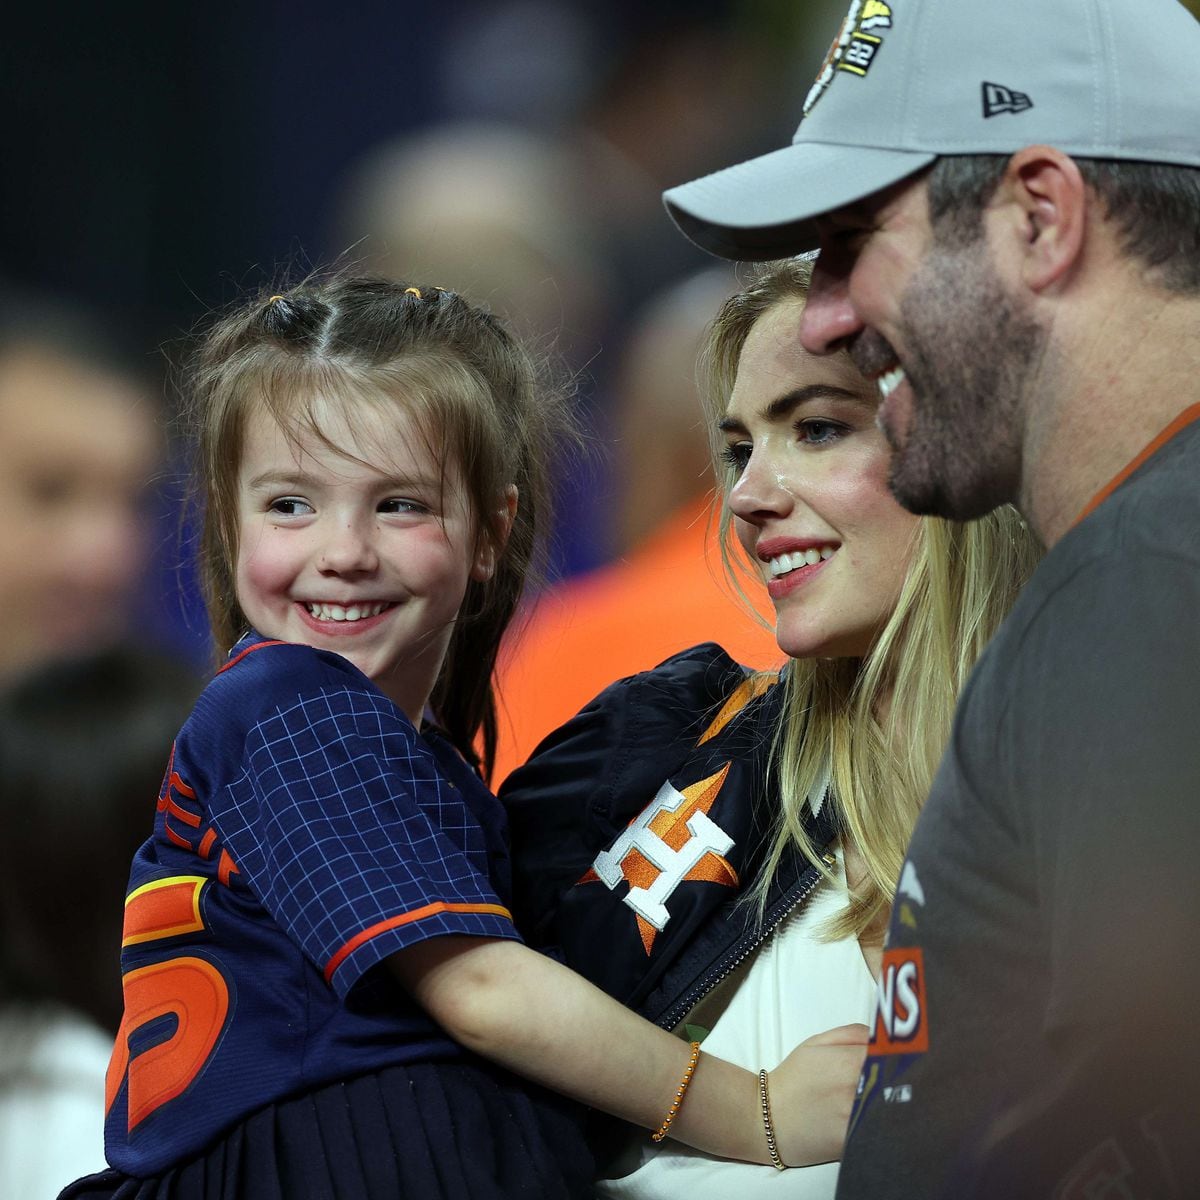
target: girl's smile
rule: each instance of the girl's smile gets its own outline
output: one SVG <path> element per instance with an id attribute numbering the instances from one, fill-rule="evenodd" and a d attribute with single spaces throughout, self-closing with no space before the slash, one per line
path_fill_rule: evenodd
<path id="1" fill-rule="evenodd" d="M 394 601 L 371 602 L 350 600 L 344 603 L 317 602 L 307 601 L 299 602 L 302 618 L 317 632 L 332 636 L 352 636 L 363 633 L 375 626 L 384 613 L 395 607 Z"/>
<path id="2" fill-rule="evenodd" d="M 249 414 L 238 480 L 239 530 L 235 591 L 244 617 L 264 636 L 337 651 L 370 677 L 417 725 L 436 679 L 469 581 L 490 578 L 493 555 L 481 546 L 458 471 L 438 458 L 439 449 L 400 404 L 360 407 L 351 426 L 339 405 L 317 399 L 310 408 L 320 431 L 298 422 L 286 431 L 262 405 Z M 376 466 L 382 447 L 386 447 L 387 461 Z"/>

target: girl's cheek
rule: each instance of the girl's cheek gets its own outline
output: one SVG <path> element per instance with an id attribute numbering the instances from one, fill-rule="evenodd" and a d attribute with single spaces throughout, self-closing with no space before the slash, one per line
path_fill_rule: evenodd
<path id="1" fill-rule="evenodd" d="M 248 586 L 257 590 L 266 591 L 285 585 L 295 573 L 290 557 L 282 553 L 282 547 L 274 545 L 269 534 L 260 531 L 243 544 L 238 555 L 237 577 L 240 586 Z"/>

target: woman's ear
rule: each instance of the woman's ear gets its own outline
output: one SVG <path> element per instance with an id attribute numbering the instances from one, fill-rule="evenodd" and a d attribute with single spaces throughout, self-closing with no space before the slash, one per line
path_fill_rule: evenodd
<path id="1" fill-rule="evenodd" d="M 471 570 L 471 577 L 474 581 L 482 583 L 489 581 L 495 573 L 496 565 L 506 545 L 518 509 L 518 488 L 511 483 L 504 491 L 500 506 L 491 513 L 485 528 L 480 531 L 478 548 Z"/>

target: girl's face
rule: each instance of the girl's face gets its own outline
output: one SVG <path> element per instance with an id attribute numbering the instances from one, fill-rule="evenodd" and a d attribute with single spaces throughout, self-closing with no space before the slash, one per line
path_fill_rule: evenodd
<path id="1" fill-rule="evenodd" d="M 261 405 L 249 415 L 238 480 L 239 532 L 235 584 L 241 611 L 262 635 L 338 652 L 359 668 L 418 725 L 435 682 L 469 581 L 487 581 L 495 567 L 492 548 L 477 544 L 475 521 L 458 472 L 438 460 L 413 420 L 401 407 L 355 409 L 351 426 L 341 406 L 319 401 L 312 407 L 322 430 L 341 453 L 307 430 L 289 436 Z"/>
<path id="2" fill-rule="evenodd" d="M 887 489 L 889 450 L 875 420 L 878 392 L 858 372 L 845 353 L 815 358 L 801 347 L 799 337 L 803 300 L 781 301 L 757 319 L 744 345 L 727 411 L 720 424 L 729 460 L 738 475 L 728 499 L 739 540 L 762 574 L 776 609 L 776 635 L 780 648 L 791 657 L 861 657 L 867 652 L 895 607 L 908 564 L 919 519 L 900 508 Z"/>

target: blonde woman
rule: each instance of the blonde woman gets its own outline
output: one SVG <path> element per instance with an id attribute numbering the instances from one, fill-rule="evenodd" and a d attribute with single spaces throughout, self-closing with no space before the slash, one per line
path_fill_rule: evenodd
<path id="1" fill-rule="evenodd" d="M 558 947 L 568 963 L 645 1016 L 759 1074 L 765 1138 L 771 1141 L 770 1069 L 803 1042 L 812 1082 L 802 1119 L 811 1132 L 805 1159 L 785 1171 L 716 1159 L 682 1146 L 654 1146 L 630 1129 L 596 1126 L 605 1171 L 597 1193 L 617 1197 L 830 1196 L 878 986 L 892 1035 L 918 1028 L 919 988 L 881 976 L 882 937 L 909 836 L 947 738 L 955 701 L 973 664 L 1036 562 L 1036 545 L 1014 510 L 1005 510 L 968 525 L 916 518 L 899 508 L 887 489 L 888 449 L 874 419 L 879 394 L 844 354 L 814 359 L 796 337 L 811 275 L 808 261 L 790 260 L 766 266 L 723 306 L 710 331 L 704 357 L 706 401 L 724 500 L 721 517 L 731 566 L 749 570 L 746 587 L 766 587 L 776 610 L 776 639 L 789 660 L 778 676 L 748 674 L 711 643 L 679 655 L 652 671 L 618 682 L 547 740 L 502 791 L 513 823 L 519 914 L 532 941 Z"/>

